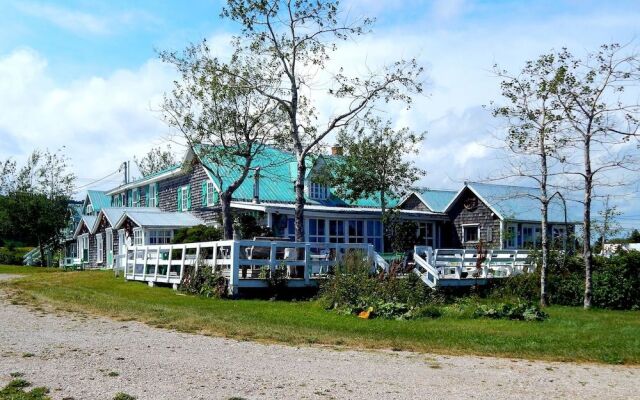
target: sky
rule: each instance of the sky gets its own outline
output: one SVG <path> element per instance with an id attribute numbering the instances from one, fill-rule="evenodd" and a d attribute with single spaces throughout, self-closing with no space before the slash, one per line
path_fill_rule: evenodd
<path id="1" fill-rule="evenodd" d="M 123 161 L 144 155 L 152 146 L 164 145 L 172 134 L 157 112 L 163 93 L 171 89 L 175 71 L 158 61 L 157 50 L 179 50 L 206 37 L 218 55 L 229 54 L 229 39 L 239 31 L 236 25 L 219 17 L 223 2 L 211 0 L 170 1 L 166 0 L 56 1 L 0 0 L 0 159 L 12 158 L 21 163 L 34 148 L 55 150 L 63 147 L 78 178 L 76 198 L 88 188 L 104 189 L 119 185 L 122 175 L 114 173 Z M 354 42 L 343 43 L 334 55 L 332 63 L 355 73 L 403 58 L 416 58 L 426 71 L 425 95 L 416 96 L 411 109 L 390 105 L 385 111 L 395 124 L 428 133 L 416 161 L 428 174 L 419 184 L 433 188 L 459 188 L 465 180 L 483 180 L 501 169 L 501 154 L 490 145 L 500 127 L 484 106 L 500 99 L 499 82 L 491 70 L 495 63 L 510 71 L 518 71 L 526 61 L 551 50 L 567 47 L 579 55 L 610 42 L 640 44 L 640 1 L 558 0 L 554 1 L 392 0 L 344 0 L 341 8 L 351 16 L 376 17 L 372 32 Z M 626 228 L 640 225 L 640 198 L 637 185 L 615 191 L 612 201 L 623 213 L 620 220 Z M 336 104 L 320 93 L 316 102 L 321 113 L 331 113 Z"/>

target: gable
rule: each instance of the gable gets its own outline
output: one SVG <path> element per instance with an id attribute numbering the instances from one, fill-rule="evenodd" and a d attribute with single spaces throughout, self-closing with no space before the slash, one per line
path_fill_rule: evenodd
<path id="1" fill-rule="evenodd" d="M 402 203 L 400 207 L 401 209 L 408 210 L 431 211 L 425 203 L 420 199 L 416 193 L 411 193 Z"/>

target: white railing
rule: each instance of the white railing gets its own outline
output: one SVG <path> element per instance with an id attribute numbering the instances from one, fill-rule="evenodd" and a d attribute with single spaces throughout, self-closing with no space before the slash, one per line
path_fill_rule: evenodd
<path id="1" fill-rule="evenodd" d="M 434 250 L 429 247 L 421 246 L 416 246 L 414 250 L 414 256 L 415 266 L 414 271 L 429 287 L 436 287 L 439 279 L 454 279 L 459 280 L 485 278 L 501 278 L 532 272 L 535 267 L 529 251 L 525 250 L 488 250 L 484 256 L 475 250 L 467 249 L 438 249 Z"/>
<path id="2" fill-rule="evenodd" d="M 311 280 L 324 276 L 332 268 L 341 263 L 345 256 L 359 252 L 371 265 L 372 270 L 380 269 L 388 271 L 388 265 L 374 250 L 371 244 L 307 243 L 276 241 L 227 240 L 223 241 L 194 243 L 139 246 L 128 247 L 123 262 L 126 279 L 165 283 L 177 285 L 181 282 L 187 266 L 196 268 L 208 267 L 228 278 L 230 294 L 236 294 L 239 287 L 256 286 L 255 280 L 266 281 L 266 276 L 273 276 L 277 267 L 284 268 L 287 279 L 299 281 L 303 285 L 310 285 Z"/>

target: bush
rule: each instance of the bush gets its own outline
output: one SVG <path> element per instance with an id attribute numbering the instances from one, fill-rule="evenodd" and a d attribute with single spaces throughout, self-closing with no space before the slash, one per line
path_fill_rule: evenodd
<path id="1" fill-rule="evenodd" d="M 194 266 L 186 266 L 180 287 L 182 291 L 188 293 L 210 298 L 221 298 L 227 295 L 227 281 L 220 273 L 211 271 L 213 270 L 209 267 L 199 267 L 196 271 Z"/>
<path id="2" fill-rule="evenodd" d="M 475 318 L 484 317 L 495 319 L 524 320 L 527 321 L 542 321 L 548 319 L 548 315 L 542 311 L 536 306 L 530 303 L 519 303 L 515 304 L 507 303 L 497 303 L 499 304 L 487 305 L 481 305 L 476 308 L 473 315 Z"/>
<path id="3" fill-rule="evenodd" d="M 272 229 L 258 224 L 256 219 L 253 215 L 247 214 L 241 214 L 236 216 L 234 222 L 234 232 L 242 239 L 252 239 L 255 237 L 259 237 L 264 236 L 268 237 L 273 236 Z"/>
<path id="4" fill-rule="evenodd" d="M 443 302 L 441 296 L 421 282 L 417 276 L 411 274 L 403 278 L 388 274 L 378 275 L 370 274 L 369 265 L 360 254 L 346 255 L 344 261 L 321 287 L 319 298 L 325 308 L 335 310 L 349 314 L 359 314 L 364 312 L 367 317 L 395 318 L 404 319 L 417 318 L 430 314 L 426 310 L 421 313 L 417 310 L 424 306 Z"/>
<path id="5" fill-rule="evenodd" d="M 217 241 L 222 239 L 223 235 L 221 229 L 214 227 L 202 225 L 180 229 L 175 232 L 172 242 L 174 244 L 193 243 L 200 242 Z"/>
<path id="6" fill-rule="evenodd" d="M 14 246 L 9 246 L 7 247 L 0 248 L 0 264 L 13 265 L 23 265 L 23 258 L 27 251 L 21 248 L 17 248 Z"/>
<path id="7" fill-rule="evenodd" d="M 640 252 L 632 251 L 627 253 L 622 253 L 609 258 L 595 257 L 592 276 L 593 284 L 593 307 L 616 309 L 640 309 Z M 547 291 L 550 304 L 573 306 L 579 306 L 583 305 L 584 287 L 584 270 L 582 258 L 576 256 L 568 258 L 564 267 L 560 255 L 556 252 L 551 252 L 547 281 Z M 500 298 L 509 297 L 521 298 L 531 302 L 539 302 L 540 280 L 540 274 L 538 269 L 534 274 L 524 274 L 496 282 L 491 296 Z"/>

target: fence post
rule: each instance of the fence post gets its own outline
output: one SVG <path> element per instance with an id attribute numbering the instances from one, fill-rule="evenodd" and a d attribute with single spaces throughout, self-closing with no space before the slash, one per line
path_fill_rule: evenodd
<path id="1" fill-rule="evenodd" d="M 175 246 L 171 245 L 169 247 L 169 252 L 167 265 L 166 274 L 166 281 L 168 284 L 170 274 L 172 258 L 173 248 Z"/>
<path id="2" fill-rule="evenodd" d="M 308 285 L 310 280 L 310 269 L 312 268 L 310 254 L 311 244 L 309 243 L 305 243 L 305 258 L 304 275 L 304 279 L 305 285 Z"/>
<path id="3" fill-rule="evenodd" d="M 269 263 L 270 269 L 270 276 L 273 278 L 275 271 L 277 259 L 276 257 L 277 249 L 276 244 L 275 242 L 271 242 L 270 247 L 270 259 Z"/>
<path id="4" fill-rule="evenodd" d="M 196 249 L 196 256 L 194 270 L 194 274 L 197 274 L 198 269 L 199 265 L 200 251 L 201 247 L 201 243 L 198 243 Z"/>
<path id="5" fill-rule="evenodd" d="M 231 246 L 231 256 L 230 254 L 231 262 L 230 274 L 229 287 L 229 296 L 235 296 L 238 294 L 239 274 L 239 247 L 238 242 L 234 240 Z"/>
<path id="6" fill-rule="evenodd" d="M 160 257 L 160 252 L 161 248 L 159 245 L 156 252 L 156 258 L 154 274 L 154 281 L 157 281 L 159 265 Z"/>
<path id="7" fill-rule="evenodd" d="M 147 262 L 147 258 L 148 246 L 145 246 L 143 250 L 144 254 L 143 259 L 143 263 L 142 277 L 143 281 L 145 280 L 146 276 Z M 137 257 L 137 254 L 136 255 Z"/>
<path id="8" fill-rule="evenodd" d="M 186 245 L 182 245 L 182 252 L 180 266 L 179 280 L 181 281 L 183 276 L 185 264 L 186 252 Z"/>
<path id="9" fill-rule="evenodd" d="M 213 248 L 212 252 L 213 250 L 212 260 L 213 264 L 212 268 L 212 272 L 214 272 L 216 271 L 217 263 L 218 243 L 216 242 L 214 242 Z"/>

